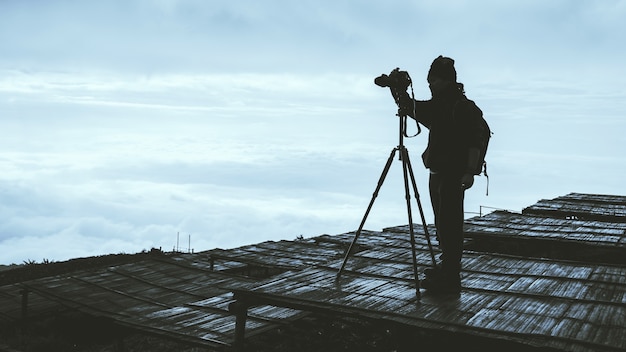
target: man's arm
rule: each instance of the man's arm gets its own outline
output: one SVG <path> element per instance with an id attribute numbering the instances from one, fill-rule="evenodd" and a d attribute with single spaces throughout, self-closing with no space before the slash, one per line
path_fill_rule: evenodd
<path id="1" fill-rule="evenodd" d="M 398 105 L 399 103 L 399 112 L 401 115 L 405 115 L 409 116 L 426 127 L 426 128 L 430 128 L 431 123 L 430 119 L 432 115 L 431 111 L 430 113 L 431 105 L 428 101 L 415 100 L 410 97 L 408 93 L 404 92 L 405 93 L 400 95 Z"/>

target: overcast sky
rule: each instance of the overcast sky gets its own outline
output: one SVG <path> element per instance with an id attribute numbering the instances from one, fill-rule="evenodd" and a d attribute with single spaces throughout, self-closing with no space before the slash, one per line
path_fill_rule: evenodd
<path id="1" fill-rule="evenodd" d="M 626 195 L 623 178 L 626 173 L 626 89 L 624 84 L 626 55 L 626 1 L 490 1 L 150 0 L 66 1 L 0 0 L 0 264 L 66 259 L 112 253 L 133 253 L 154 247 L 172 251 L 179 233 L 181 249 L 208 250 L 281 239 L 343 233 L 357 229 L 387 158 L 398 142 L 396 108 L 388 91 L 373 85 L 373 78 L 398 66 L 412 74 L 416 99 L 429 99 L 425 76 L 432 60 L 440 54 L 455 58 L 459 81 L 465 84 L 467 95 L 481 107 L 494 132 L 487 158 L 490 178 L 488 197 L 486 179 L 481 176 L 466 194 L 467 217 L 495 208 L 519 211 L 543 198 L 551 198 L 573 192 Z M 374 230 L 407 223 L 400 165 L 395 161 L 365 227 Z M 407 141 L 428 223 L 432 222 L 426 172 L 419 161 L 428 136 L 427 131 Z"/>

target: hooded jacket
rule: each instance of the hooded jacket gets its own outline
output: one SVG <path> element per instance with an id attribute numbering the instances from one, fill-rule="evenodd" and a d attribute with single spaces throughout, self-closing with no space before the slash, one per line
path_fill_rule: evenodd
<path id="1" fill-rule="evenodd" d="M 470 100 L 459 90 L 454 87 L 439 97 L 424 101 L 415 100 L 413 112 L 413 101 L 407 94 L 403 103 L 403 111 L 429 129 L 428 144 L 422 156 L 425 167 L 431 170 L 431 172 L 462 174 L 467 172 L 469 152 L 471 148 L 481 149 L 483 144 L 482 131 L 477 121 L 482 117 L 482 112 L 474 102 Z"/>

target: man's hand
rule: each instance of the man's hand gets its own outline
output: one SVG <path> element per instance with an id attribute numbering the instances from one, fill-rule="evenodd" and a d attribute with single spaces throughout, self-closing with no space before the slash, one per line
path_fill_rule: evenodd
<path id="1" fill-rule="evenodd" d="M 467 173 L 463 175 L 461 179 L 461 187 L 465 190 L 471 188 L 474 182 L 474 175 L 469 173 Z"/>
<path id="2" fill-rule="evenodd" d="M 403 116 L 409 116 L 415 119 L 414 112 L 414 101 L 409 95 L 406 91 L 398 94 L 396 102 L 399 108 L 398 115 Z"/>

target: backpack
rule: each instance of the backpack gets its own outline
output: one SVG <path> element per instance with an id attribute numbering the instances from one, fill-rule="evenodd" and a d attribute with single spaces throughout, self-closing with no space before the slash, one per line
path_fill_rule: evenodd
<path id="1" fill-rule="evenodd" d="M 477 166 L 474 170 L 470 170 L 471 173 L 475 175 L 479 175 L 483 174 L 487 179 L 487 196 L 488 192 L 489 177 L 487 171 L 487 163 L 485 159 L 490 139 L 493 133 L 479 108 L 477 108 L 480 112 L 480 114 L 475 114 L 473 124 L 475 124 L 476 130 L 479 131 L 480 138 L 479 159 Z M 465 102 L 470 102 L 470 100 L 464 97 Z M 456 103 L 455 108 L 456 110 Z"/>
<path id="2" fill-rule="evenodd" d="M 480 175 L 482 174 L 488 177 L 487 170 L 487 163 L 485 159 L 488 147 L 489 142 L 492 134 L 493 134 L 488 124 L 481 114 L 475 123 L 477 123 L 477 129 L 480 130 L 481 145 L 479 149 L 479 162 L 477 168 L 473 172 L 474 175 Z"/>

